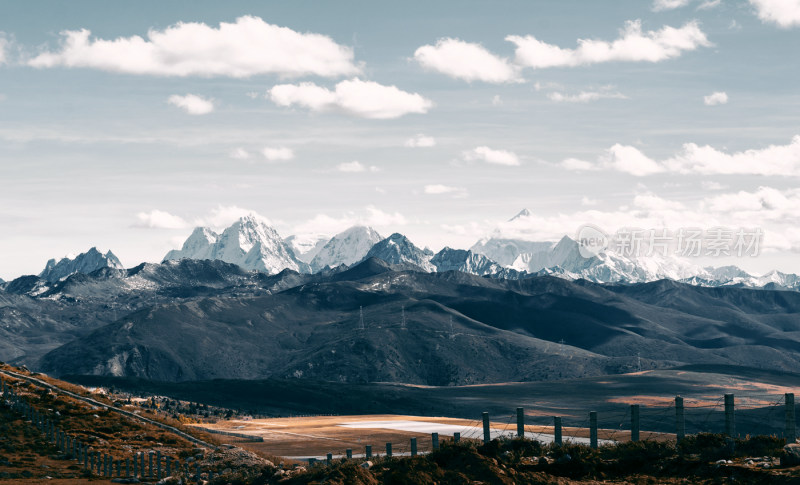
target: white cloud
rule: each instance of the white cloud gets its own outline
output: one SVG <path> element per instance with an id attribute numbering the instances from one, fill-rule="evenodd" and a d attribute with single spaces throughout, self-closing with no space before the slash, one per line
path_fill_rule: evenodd
<path id="1" fill-rule="evenodd" d="M 547 95 L 549 99 L 556 102 L 579 103 L 586 103 L 603 99 L 628 99 L 628 97 L 618 92 L 602 91 L 582 91 L 576 94 L 566 94 L 558 92 L 552 92 Z"/>
<path id="2" fill-rule="evenodd" d="M 711 191 L 716 191 L 725 189 L 727 187 L 722 184 L 718 182 L 712 181 L 702 181 L 700 186 L 704 189 L 702 190 Z"/>
<path id="3" fill-rule="evenodd" d="M 436 145 L 436 141 L 434 137 L 421 134 L 417 134 L 417 135 L 407 140 L 404 145 L 407 147 L 417 148 L 428 147 L 432 147 Z"/>
<path id="4" fill-rule="evenodd" d="M 155 209 L 149 212 L 141 212 L 137 214 L 137 223 L 133 224 L 137 227 L 169 229 L 179 229 L 188 227 L 188 223 L 180 217 L 167 212 Z"/>
<path id="5" fill-rule="evenodd" d="M 706 0 L 696 8 L 699 10 L 707 10 L 712 9 L 717 7 L 721 4 L 721 0 Z"/>
<path id="6" fill-rule="evenodd" d="M 291 233 L 300 236 L 308 234 L 318 234 L 333 235 L 355 225 L 364 225 L 379 228 L 384 228 L 394 232 L 394 227 L 408 224 L 407 219 L 401 214 L 397 212 L 391 213 L 383 211 L 373 206 L 368 206 L 359 214 L 353 212 L 349 212 L 337 217 L 330 216 L 326 214 L 319 214 L 307 221 L 299 224 L 291 228 Z"/>
<path id="7" fill-rule="evenodd" d="M 772 145 L 759 149 L 751 149 L 739 152 L 727 153 L 708 145 L 702 146 L 692 143 L 683 144 L 681 151 L 668 159 L 657 161 L 650 158 L 635 147 L 618 144 L 614 145 L 598 158 L 597 162 L 590 162 L 573 158 L 562 161 L 561 165 L 564 169 L 579 171 L 609 169 L 631 174 L 637 176 L 645 176 L 669 171 L 684 174 L 706 174 L 784 176 L 800 177 L 800 135 L 796 135 L 788 145 Z"/>
<path id="8" fill-rule="evenodd" d="M 586 206 L 596 206 L 598 203 L 597 199 L 593 199 L 586 196 L 583 196 L 581 200 L 581 205 Z"/>
<path id="9" fill-rule="evenodd" d="M 588 171 L 597 170 L 600 168 L 597 164 L 587 161 L 575 158 L 567 158 L 561 162 L 562 168 L 573 171 Z"/>
<path id="10" fill-rule="evenodd" d="M 670 10 L 686 6 L 690 3 L 690 0 L 654 0 L 653 4 L 652 9 L 657 12 L 659 11 Z"/>
<path id="11" fill-rule="evenodd" d="M 788 28 L 800 26 L 800 0 L 749 0 L 751 5 L 755 6 L 758 17 L 764 22 L 769 22 L 777 25 L 782 28 Z"/>
<path id="12" fill-rule="evenodd" d="M 414 59 L 425 68 L 445 74 L 451 77 L 468 81 L 480 81 L 490 83 L 499 83 L 522 82 L 522 78 L 519 75 L 519 68 L 506 59 L 495 55 L 479 44 L 467 42 L 452 38 L 438 39 L 436 45 L 425 45 L 417 49 L 414 54 Z"/>
<path id="13" fill-rule="evenodd" d="M 240 78 L 263 74 L 274 74 L 286 77 L 313 75 L 331 77 L 357 74 L 360 70 L 353 62 L 353 52 L 351 48 L 337 44 L 330 37 L 313 33 L 301 33 L 285 27 L 269 24 L 257 17 L 243 15 L 233 23 L 222 22 L 217 29 L 202 23 L 181 22 L 162 30 L 151 30 L 143 37 L 137 35 L 109 40 L 92 38 L 89 30 L 63 31 L 60 49 L 42 53 L 27 61 L 30 66 L 45 68 L 60 66 L 69 67 L 82 67 L 130 74 L 164 76 L 222 76 Z"/>
<path id="14" fill-rule="evenodd" d="M 243 148 L 239 147 L 232 150 L 229 155 L 230 157 L 231 158 L 239 160 L 246 160 L 250 158 L 250 153 Z"/>
<path id="15" fill-rule="evenodd" d="M 266 160 L 271 161 L 286 161 L 294 159 L 295 155 L 292 149 L 285 147 L 266 147 L 261 150 L 262 154 Z"/>
<path id="16" fill-rule="evenodd" d="M 373 119 L 388 119 L 397 118 L 410 113 L 425 113 L 434 105 L 431 101 L 416 93 L 409 93 L 401 90 L 394 86 L 386 86 L 370 81 L 362 81 L 357 78 L 337 83 L 333 91 L 310 82 L 295 84 L 286 84 L 273 86 L 268 93 L 269 98 L 277 105 L 286 107 L 297 105 L 316 111 L 340 110 L 354 116 Z"/>
<path id="17" fill-rule="evenodd" d="M 200 226 L 207 226 L 213 228 L 224 228 L 229 226 L 240 218 L 246 216 L 254 216 L 260 219 L 269 225 L 273 225 L 271 221 L 265 217 L 252 210 L 242 208 L 234 205 L 230 206 L 220 205 L 213 209 L 206 215 L 195 219 L 193 225 Z"/>
<path id="18" fill-rule="evenodd" d="M 168 98 L 168 103 L 182 109 L 187 113 L 193 115 L 202 115 L 210 113 L 214 111 L 214 105 L 213 100 L 203 98 L 193 94 L 188 94 L 184 96 L 173 95 Z"/>
<path id="19" fill-rule="evenodd" d="M 728 95 L 724 92 L 715 92 L 711 94 L 706 96 L 705 95 L 703 99 L 706 106 L 713 106 L 718 105 L 727 104 L 728 100 Z"/>
<path id="20" fill-rule="evenodd" d="M 466 189 L 458 187 L 450 186 L 439 184 L 433 184 L 429 185 L 424 185 L 424 193 L 430 195 L 451 195 L 455 197 L 466 197 L 467 193 Z"/>
<path id="21" fill-rule="evenodd" d="M 358 161 L 353 161 L 351 162 L 345 162 L 337 165 L 337 170 L 341 172 L 352 173 L 359 173 L 368 171 L 373 172 L 378 172 L 381 170 L 376 166 L 371 166 L 367 167 Z"/>
<path id="22" fill-rule="evenodd" d="M 532 36 L 507 36 L 506 40 L 516 44 L 516 62 L 521 65 L 536 68 L 575 66 L 616 61 L 639 62 L 657 62 L 678 57 L 685 51 L 691 51 L 703 46 L 711 45 L 697 22 L 690 22 L 679 28 L 667 26 L 657 31 L 642 32 L 641 20 L 627 22 L 618 39 L 611 42 L 588 39 L 579 39 L 577 49 L 562 48 L 539 40 Z"/>
<path id="23" fill-rule="evenodd" d="M 480 146 L 471 150 L 463 152 L 463 158 L 468 161 L 480 160 L 488 163 L 509 166 L 516 166 L 520 165 L 519 157 L 514 153 L 510 151 L 492 149 L 486 146 Z"/>
<path id="24" fill-rule="evenodd" d="M 9 45 L 8 40 L 4 37 L 3 32 L 0 32 L 0 65 L 7 64 L 7 52 Z"/>
<path id="25" fill-rule="evenodd" d="M 503 103 L 503 101 L 500 95 L 495 95 L 494 97 L 493 95 L 492 102 L 491 100 L 493 106 L 501 106 Z"/>
<path id="26" fill-rule="evenodd" d="M 693 143 L 684 144 L 681 152 L 675 156 L 663 162 L 668 169 L 681 173 L 722 174 L 740 174 L 790 176 L 800 176 L 800 135 L 796 135 L 788 145 L 773 145 L 760 149 L 751 149 L 740 152 L 726 153 L 707 145 L 699 146 Z"/>

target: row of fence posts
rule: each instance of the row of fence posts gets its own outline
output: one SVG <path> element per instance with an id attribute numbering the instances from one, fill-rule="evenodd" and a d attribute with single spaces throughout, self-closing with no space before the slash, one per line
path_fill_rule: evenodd
<path id="1" fill-rule="evenodd" d="M 794 443 L 797 438 L 794 393 L 786 393 L 784 397 L 785 417 L 785 424 L 784 437 L 788 443 Z M 733 394 L 724 394 L 725 435 L 731 438 L 736 437 L 735 426 L 735 403 Z M 677 441 L 684 439 L 686 434 L 684 399 L 678 395 L 675 399 L 675 432 Z M 640 405 L 634 403 L 630 408 L 630 441 L 640 441 Z M 597 411 L 590 411 L 589 416 L 589 443 L 591 448 L 598 448 L 598 415 Z M 560 446 L 564 443 L 562 417 L 553 416 L 553 441 L 555 445 Z M 488 444 L 492 439 L 489 412 L 482 412 L 483 442 Z M 516 411 L 517 437 L 524 438 L 525 434 L 525 419 L 524 408 L 518 407 Z M 439 449 L 439 433 L 431 433 L 432 450 Z M 410 438 L 410 444 L 411 456 L 417 456 L 417 438 Z M 365 459 L 372 459 L 372 445 L 365 445 Z M 386 443 L 386 457 L 392 457 L 392 443 Z M 353 449 L 346 449 L 346 459 L 353 459 Z M 328 453 L 326 459 L 327 464 L 331 464 L 333 457 L 332 453 Z M 454 442 L 458 443 L 460 439 L 460 433 L 454 433 Z M 315 458 L 310 460 L 312 465 L 316 462 Z"/>
<path id="2" fill-rule="evenodd" d="M 0 380 L 2 384 L 2 397 L 9 402 L 12 409 L 16 410 L 44 435 L 48 442 L 52 443 L 63 453 L 69 456 L 83 466 L 84 470 L 102 477 L 113 478 L 116 471 L 116 478 L 140 478 L 159 479 L 169 477 L 183 473 L 187 478 L 192 476 L 189 461 L 184 462 L 182 468 L 180 461 L 170 456 L 162 457 L 161 451 L 136 452 L 132 458 L 115 459 L 110 455 L 92 450 L 90 446 L 71 436 L 56 426 L 53 420 L 49 418 L 22 399 L 11 386 L 7 385 L 6 380 Z M 201 477 L 201 467 L 196 463 L 194 471 L 194 477 L 198 483 Z M 213 471 L 208 471 L 208 479 L 213 478 Z"/>

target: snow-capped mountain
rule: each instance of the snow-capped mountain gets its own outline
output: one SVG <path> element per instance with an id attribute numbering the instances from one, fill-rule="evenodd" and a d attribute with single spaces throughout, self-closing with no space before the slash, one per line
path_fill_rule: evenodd
<path id="1" fill-rule="evenodd" d="M 214 259 L 236 264 L 246 269 L 274 274 L 286 269 L 306 273 L 310 271 L 309 266 L 296 257 L 291 247 L 285 243 L 275 230 L 256 215 L 249 215 L 241 218 L 219 234 L 208 228 L 199 227 L 194 230 L 181 249 L 170 251 L 163 260 L 185 259 Z"/>
<path id="2" fill-rule="evenodd" d="M 370 227 L 362 226 L 354 226 L 334 236 L 323 246 L 310 262 L 312 271 L 317 272 L 327 267 L 336 267 L 342 264 L 350 265 L 362 260 L 374 245 L 381 241 L 383 237 Z"/>
<path id="3" fill-rule="evenodd" d="M 382 260 L 391 264 L 411 264 L 419 267 L 428 272 L 436 271 L 435 266 L 430 262 L 433 256 L 432 251 L 420 249 L 404 236 L 398 233 L 394 233 L 389 237 L 378 242 L 370 249 L 364 258 L 364 260 L 374 257 Z"/>
<path id="4" fill-rule="evenodd" d="M 492 237 L 482 239 L 473 245 L 469 250 L 476 254 L 481 254 L 503 266 L 511 267 L 520 256 L 538 253 L 550 249 L 553 243 L 549 242 L 536 242 Z"/>
<path id="5" fill-rule="evenodd" d="M 510 267 L 518 271 L 523 271 L 534 274 L 549 274 L 572 279 L 581 278 L 600 283 L 638 283 L 654 281 L 662 279 L 683 280 L 688 278 L 715 279 L 706 269 L 679 258 L 656 256 L 634 258 L 624 256 L 610 250 L 605 251 L 595 256 L 587 258 L 580 254 L 579 243 L 565 235 L 558 243 L 550 243 L 550 247 L 542 251 L 520 254 Z"/>
<path id="6" fill-rule="evenodd" d="M 454 249 L 446 247 L 434 255 L 430 262 L 436 267 L 436 271 L 440 272 L 451 271 L 459 271 L 482 276 L 504 274 L 510 270 L 489 259 L 483 255 L 474 253 L 469 250 Z"/>
<path id="7" fill-rule="evenodd" d="M 330 239 L 329 235 L 322 235 L 300 236 L 292 235 L 285 238 L 284 241 L 293 251 L 297 259 L 301 261 L 309 264 Z"/>
<path id="8" fill-rule="evenodd" d="M 50 259 L 39 276 L 44 279 L 50 282 L 54 282 L 75 273 L 81 273 L 88 274 L 102 268 L 125 269 L 118 258 L 110 251 L 105 254 L 103 254 L 94 247 L 86 251 L 73 258 L 67 257 L 63 258 L 57 262 L 55 259 Z"/>

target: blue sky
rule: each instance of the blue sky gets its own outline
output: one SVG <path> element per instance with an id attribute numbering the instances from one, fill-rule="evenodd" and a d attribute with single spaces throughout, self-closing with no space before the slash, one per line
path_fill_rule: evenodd
<path id="1" fill-rule="evenodd" d="M 681 225 L 764 228 L 766 251 L 758 258 L 730 261 L 752 271 L 800 271 L 800 189 L 800 101 L 797 47 L 800 43 L 800 1 L 754 0 L 663 0 L 659 2 L 615 1 L 374 2 L 2 2 L 0 10 L 0 202 L 0 278 L 40 272 L 45 260 L 97 246 L 113 250 L 127 266 L 159 260 L 198 224 L 221 227 L 248 210 L 269 218 L 282 235 L 331 235 L 355 223 L 371 224 L 384 235 L 401 231 L 422 247 L 467 247 L 490 233 L 547 241 L 575 232 L 581 223 L 594 223 L 610 231 L 623 226 L 678 229 Z M 503 223 L 524 207 L 533 215 L 514 226 Z"/>

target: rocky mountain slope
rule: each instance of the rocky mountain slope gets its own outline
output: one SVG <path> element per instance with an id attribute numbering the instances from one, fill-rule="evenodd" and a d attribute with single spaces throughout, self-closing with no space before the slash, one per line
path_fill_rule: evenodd
<path id="1" fill-rule="evenodd" d="M 117 257 L 110 251 L 105 254 L 100 253 L 94 246 L 86 252 L 72 258 L 66 257 L 58 261 L 51 259 L 47 262 L 45 268 L 39 275 L 40 278 L 50 282 L 54 282 L 76 273 L 82 273 L 87 274 L 102 268 L 123 269 L 123 266 Z"/>
<path id="2" fill-rule="evenodd" d="M 373 258 L 342 272 L 313 276 L 294 275 L 295 286 L 231 298 L 227 292 L 144 307 L 50 352 L 41 361 L 41 369 L 56 374 L 105 374 L 171 381 L 222 378 L 307 378 L 346 382 L 398 382 L 439 385 L 550 379 L 610 374 L 693 363 L 746 365 L 777 370 L 796 369 L 800 361 L 800 293 L 732 288 L 701 288 L 668 281 L 626 286 L 607 286 L 548 277 L 537 277 L 520 280 L 491 279 L 458 272 L 429 273 L 392 266 Z"/>
<path id="3" fill-rule="evenodd" d="M 271 274 L 279 273 L 285 269 L 301 272 L 310 272 L 309 266 L 297 258 L 292 249 L 278 234 L 275 230 L 259 217 L 251 215 L 239 219 L 219 234 L 208 228 L 198 227 L 185 242 L 181 249 L 170 251 L 163 260 L 196 259 L 220 260 L 238 265 L 246 269 L 259 271 Z"/>
<path id="4" fill-rule="evenodd" d="M 327 267 L 336 267 L 343 264 L 348 266 L 362 260 L 374 245 L 381 241 L 383 237 L 370 227 L 360 226 L 354 226 L 334 236 L 321 248 L 310 263 L 313 272 L 317 272 Z"/>

